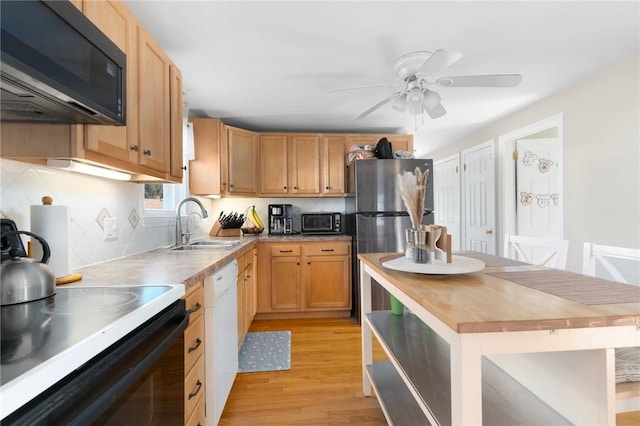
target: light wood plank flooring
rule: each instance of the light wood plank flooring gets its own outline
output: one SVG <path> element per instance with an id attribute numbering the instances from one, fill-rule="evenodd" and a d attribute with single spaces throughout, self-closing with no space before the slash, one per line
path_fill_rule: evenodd
<path id="1" fill-rule="evenodd" d="M 219 425 L 343 425 L 387 425 L 386 421 L 375 397 L 363 397 L 362 389 L 360 326 L 351 317 L 330 319 L 254 320 L 249 331 L 270 331 L 291 330 L 292 336 L 291 369 L 287 371 L 244 373 L 238 374 L 221 418 Z M 617 414 L 617 426 L 640 426 L 640 412 Z M 374 360 L 384 360 L 386 355 L 377 344 L 374 348 Z"/>
<path id="2" fill-rule="evenodd" d="M 387 425 L 386 421 L 375 396 L 364 397 L 362 393 L 361 346 L 360 327 L 354 319 L 348 318 L 329 319 L 254 320 L 249 331 L 268 331 L 291 330 L 291 369 L 287 371 L 244 373 L 238 374 L 221 418 L 219 425 L 337 425 L 341 424 L 374 425 Z M 385 355 L 380 348 L 376 358 Z"/>

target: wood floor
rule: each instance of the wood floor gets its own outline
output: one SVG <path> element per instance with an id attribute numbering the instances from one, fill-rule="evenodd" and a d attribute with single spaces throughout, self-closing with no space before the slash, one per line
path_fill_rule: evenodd
<path id="1" fill-rule="evenodd" d="M 339 425 L 343 424 L 362 425 L 387 425 L 386 421 L 375 396 L 364 397 L 362 393 L 361 350 L 360 327 L 354 319 L 348 318 L 330 319 L 254 320 L 249 331 L 270 331 L 291 330 L 291 369 L 287 371 L 244 373 L 238 374 L 221 418 L 219 425 Z M 380 351 L 376 358 L 385 355 Z"/>
<path id="2" fill-rule="evenodd" d="M 330 425 L 388 425 L 375 397 L 363 397 L 362 389 L 360 325 L 352 318 L 329 319 L 254 320 L 249 331 L 291 331 L 291 369 L 287 371 L 244 373 L 238 374 L 221 418 L 219 425 L 307 425 L 311 426 Z M 640 426 L 640 412 L 621 414 L 617 415 L 617 426 Z M 386 356 L 378 345 L 374 350 L 374 360 L 382 360 Z"/>

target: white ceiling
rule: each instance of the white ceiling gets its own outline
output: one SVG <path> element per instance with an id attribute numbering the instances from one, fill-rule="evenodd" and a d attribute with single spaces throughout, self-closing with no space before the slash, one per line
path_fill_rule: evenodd
<path id="1" fill-rule="evenodd" d="M 611 2 L 548 2 L 370 1 L 345 2 L 193 1 L 130 1 L 125 2 L 182 71 L 185 91 L 191 116 L 221 117 L 228 124 L 257 131 L 313 131 L 414 133 L 417 144 L 423 144 L 422 151 L 430 151 L 457 140 L 486 123 L 532 103 L 640 51 L 639 1 Z M 390 88 L 374 88 L 330 93 L 329 89 L 357 85 L 399 83 L 392 66 L 396 58 L 411 51 L 457 50 L 464 56 L 442 74 L 451 75 L 518 73 L 524 77 L 517 88 L 434 88 L 441 96 L 448 115 L 434 120 L 418 116 L 416 129 L 415 116 L 399 113 L 388 104 L 361 120 L 353 121 L 353 117 L 389 95 Z"/>

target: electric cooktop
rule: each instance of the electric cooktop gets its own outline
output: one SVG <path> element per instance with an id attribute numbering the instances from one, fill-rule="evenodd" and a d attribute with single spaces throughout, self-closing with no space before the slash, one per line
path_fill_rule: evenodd
<path id="1" fill-rule="evenodd" d="M 69 287 L 57 287 L 55 295 L 45 299 L 14 305 L 0 307 L 1 322 L 0 347 L 0 387 L 36 367 L 65 353 L 89 337 L 102 333 L 117 321 L 172 290 L 173 286 L 167 285 L 152 286 Z"/>

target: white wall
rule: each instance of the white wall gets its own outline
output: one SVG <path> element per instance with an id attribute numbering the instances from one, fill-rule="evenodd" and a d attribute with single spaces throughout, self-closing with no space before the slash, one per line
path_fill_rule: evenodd
<path id="1" fill-rule="evenodd" d="M 530 106 L 489 124 L 471 135 L 444 149 L 428 153 L 427 156 L 436 160 L 562 112 L 564 119 L 564 148 L 565 238 L 570 241 L 567 269 L 577 272 L 581 271 L 581 256 L 583 242 L 590 241 L 610 245 L 640 248 L 640 57 L 636 55 Z"/>

